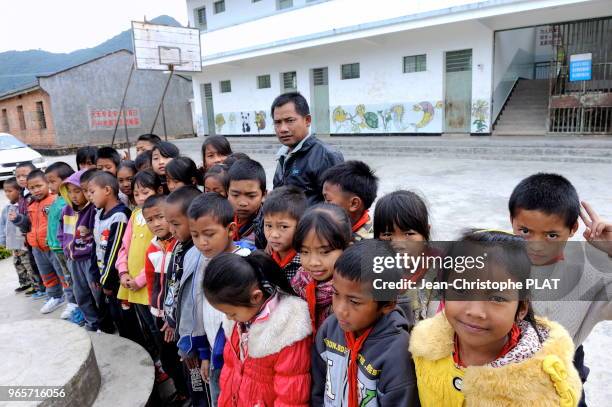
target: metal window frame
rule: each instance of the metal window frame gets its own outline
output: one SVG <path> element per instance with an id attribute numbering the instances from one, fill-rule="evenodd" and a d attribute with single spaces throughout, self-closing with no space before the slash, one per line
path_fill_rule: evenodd
<path id="1" fill-rule="evenodd" d="M 219 14 L 225 12 L 226 10 L 225 0 L 215 0 L 213 4 L 214 14 Z M 223 10 L 218 10 L 218 6 L 219 6 L 222 5 Z"/>
<path id="2" fill-rule="evenodd" d="M 220 82 L 219 80 L 219 85 L 220 93 L 231 93 L 232 91 L 231 84 L 231 80 L 221 80 Z M 227 89 L 224 90 L 224 85 L 227 85 Z"/>
<path id="3" fill-rule="evenodd" d="M 256 77 L 257 89 L 267 89 L 271 88 L 271 75 L 269 74 L 265 74 L 263 75 L 259 75 Z M 264 85 L 268 85 L 266 86 L 262 86 L 262 81 L 265 81 Z"/>
<path id="4" fill-rule="evenodd" d="M 355 63 L 342 64 L 341 67 L 341 80 L 359 79 L 360 77 L 360 63 L 358 62 L 353 62 Z M 349 69 L 345 72 L 345 68 Z"/>

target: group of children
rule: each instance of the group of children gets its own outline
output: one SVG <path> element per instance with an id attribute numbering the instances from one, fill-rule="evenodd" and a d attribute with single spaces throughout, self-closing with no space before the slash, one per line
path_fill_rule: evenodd
<path id="1" fill-rule="evenodd" d="M 320 177 L 321 203 L 311 205 L 301 189 L 285 185 L 268 193 L 263 165 L 241 153 L 233 153 L 228 141 L 221 136 L 207 137 L 202 148 L 203 167 L 181 155 L 177 147 L 149 133 L 138 138 L 136 161 L 123 160 L 115 149 L 86 147 L 77 152 L 77 172 L 66 163 L 55 163 L 42 172 L 27 164 L 17 167 L 16 177 L 3 183 L 10 204 L 2 211 L 0 243 L 13 251 L 20 287 L 16 290 L 46 301 L 40 312 L 49 313 L 68 302 L 62 316 L 92 331 L 116 332 L 143 345 L 155 362 L 157 383 L 172 377 L 176 391 L 172 401 L 190 401 L 195 406 L 423 406 L 499 405 L 574 406 L 584 402 L 581 387 L 587 376 L 581 345 L 597 322 L 612 319 L 611 301 L 531 303 L 529 292 L 486 292 L 482 298 L 468 300 L 459 292 L 424 290 L 394 291 L 381 298 L 374 292 L 373 281 L 380 277 L 371 267 L 375 258 L 412 250 L 428 253 L 431 239 L 429 213 L 423 199 L 412 191 L 398 190 L 378 198 L 373 215 L 369 211 L 377 197 L 378 179 L 366 163 L 348 160 L 329 169 Z M 489 275 L 522 283 L 538 268 L 557 270 L 564 267 L 563 244 L 576 232 L 580 216 L 588 227 L 584 238 L 611 257 L 612 225 L 602 221 L 587 203 L 581 203 L 573 186 L 558 174 L 537 174 L 523 180 L 513 191 L 509 205 L 513 233 L 485 229 L 465 231 L 458 242 L 496 253 Z M 453 270 L 420 269 L 408 276 L 412 280 L 451 281 Z M 533 239 L 557 247 L 534 254 L 525 244 Z M 612 278 L 597 274 L 603 294 L 612 294 Z M 452 257 L 466 256 L 464 245 L 455 245 L 446 254 Z M 386 270 L 385 278 L 402 278 L 406 270 Z"/>

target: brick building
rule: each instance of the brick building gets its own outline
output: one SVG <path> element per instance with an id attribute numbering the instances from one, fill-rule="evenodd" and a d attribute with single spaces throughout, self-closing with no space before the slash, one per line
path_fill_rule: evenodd
<path id="1" fill-rule="evenodd" d="M 78 65 L 56 72 L 38 77 L 36 82 L 0 95 L 0 131 L 12 134 L 24 142 L 36 147 L 60 147 L 110 143 L 117 119 L 119 119 L 118 141 L 125 141 L 124 121 L 119 116 L 119 108 L 133 60 L 133 53 L 127 50 L 119 50 Z M 125 102 L 125 120 L 130 140 L 134 140 L 137 135 L 150 132 L 151 128 L 168 75 L 158 71 L 136 71 L 133 74 Z M 168 88 L 163 109 L 164 115 L 158 118 L 154 132 L 161 135 L 165 133 L 170 137 L 194 134 L 190 99 L 193 93 L 190 79 L 175 74 Z"/>

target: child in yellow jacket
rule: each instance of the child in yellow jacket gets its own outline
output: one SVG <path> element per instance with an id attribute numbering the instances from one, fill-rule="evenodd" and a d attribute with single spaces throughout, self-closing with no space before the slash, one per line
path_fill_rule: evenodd
<path id="1" fill-rule="evenodd" d="M 450 284 L 443 288 L 444 310 L 432 318 L 419 322 L 412 331 L 409 349 L 414 358 L 420 402 L 422 406 L 512 406 L 523 405 L 533 407 L 555 406 L 573 407 L 578 405 L 581 392 L 581 381 L 573 365 L 574 345 L 567 331 L 559 324 L 542 318 L 534 317 L 525 283 L 529 277 L 531 265 L 523 240 L 517 236 L 495 231 L 470 231 L 448 251 L 446 259 L 470 256 L 477 259 L 481 256 L 483 267 L 464 270 L 453 269 L 443 270 L 443 282 Z M 495 288 L 475 289 L 468 283 L 485 282 L 516 282 L 504 290 Z"/>

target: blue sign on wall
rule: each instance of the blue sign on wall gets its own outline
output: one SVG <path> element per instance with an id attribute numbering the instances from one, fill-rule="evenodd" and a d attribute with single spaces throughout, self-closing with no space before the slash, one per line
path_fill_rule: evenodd
<path id="1" fill-rule="evenodd" d="M 570 56 L 570 65 L 569 69 L 570 73 L 570 82 L 592 80 L 592 53 L 587 53 L 585 54 L 578 54 Z"/>

